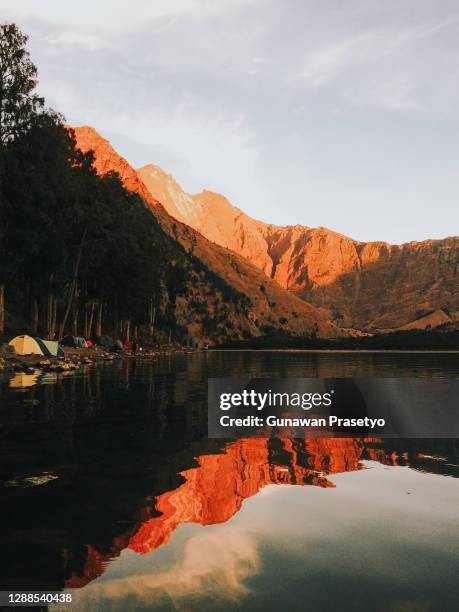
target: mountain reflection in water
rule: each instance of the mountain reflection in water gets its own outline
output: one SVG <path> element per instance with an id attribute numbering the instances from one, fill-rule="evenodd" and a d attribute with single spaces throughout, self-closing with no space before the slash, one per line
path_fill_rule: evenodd
<path id="1" fill-rule="evenodd" d="M 450 476 L 459 476 L 457 440 L 302 439 L 240 440 L 227 443 L 206 438 L 206 377 L 236 375 L 238 368 L 254 375 L 268 376 L 281 369 L 280 376 L 349 375 L 358 367 L 363 376 L 372 368 L 387 376 L 397 358 L 366 356 L 341 358 L 284 354 L 282 362 L 267 355 L 216 354 L 171 358 L 155 364 L 132 360 L 90 369 L 71 377 L 58 377 L 56 384 L 37 385 L 20 390 L 5 383 L 0 388 L 1 455 L 0 474 L 2 482 L 0 532 L 2 552 L 2 589 L 54 589 L 83 587 L 98 578 L 122 551 L 144 554 L 163 547 L 182 523 L 209 525 L 227 522 L 241 510 L 245 501 L 255 496 L 268 485 L 308 485 L 325 488 L 336 487 L 330 475 L 362 470 L 370 460 L 386 466 L 406 466 L 419 472 Z M 411 362 L 398 361 L 400 375 L 452 375 L 455 365 L 448 357 L 411 357 Z"/>

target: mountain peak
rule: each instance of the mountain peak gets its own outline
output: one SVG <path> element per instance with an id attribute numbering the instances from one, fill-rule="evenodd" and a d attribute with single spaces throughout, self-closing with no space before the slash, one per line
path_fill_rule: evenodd
<path id="1" fill-rule="evenodd" d="M 118 173 L 125 187 L 130 191 L 138 193 L 149 206 L 156 206 L 160 203 L 153 198 L 142 182 L 139 178 L 136 172 L 129 164 L 126 159 L 117 153 L 109 141 L 100 135 L 93 127 L 85 125 L 86 126 L 70 127 L 75 136 L 77 149 L 78 148 L 85 153 L 91 150 L 94 152 L 94 166 L 99 175 L 103 175 L 113 171 Z"/>
<path id="2" fill-rule="evenodd" d="M 149 163 L 137 169 L 137 174 L 148 175 L 163 177 L 168 180 L 175 182 L 172 176 L 166 172 L 159 166 L 151 163 Z"/>

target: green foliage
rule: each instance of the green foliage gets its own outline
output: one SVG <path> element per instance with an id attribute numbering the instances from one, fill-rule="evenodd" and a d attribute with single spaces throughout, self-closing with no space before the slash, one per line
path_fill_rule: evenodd
<path id="1" fill-rule="evenodd" d="M 44 100 L 34 92 L 37 81 L 37 69 L 31 61 L 28 51 L 26 50 L 27 36 L 20 31 L 15 24 L 0 24 L 0 147 L 4 146 L 29 128 L 31 122 L 44 105 Z"/>

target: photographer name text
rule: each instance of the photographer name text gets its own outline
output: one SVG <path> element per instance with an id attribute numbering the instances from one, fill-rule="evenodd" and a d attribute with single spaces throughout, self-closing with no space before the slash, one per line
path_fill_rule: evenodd
<path id="1" fill-rule="evenodd" d="M 261 427 L 265 426 L 274 427 L 290 427 L 319 428 L 336 427 L 334 428 L 365 427 L 372 429 L 379 427 L 384 427 L 386 423 L 384 419 L 367 417 L 357 418 L 342 418 L 335 415 L 330 415 L 326 417 L 314 418 L 301 418 L 279 417 L 274 415 L 270 415 L 265 418 L 253 415 L 248 415 L 245 417 L 231 417 L 228 415 L 222 415 L 219 422 L 222 427 Z"/>

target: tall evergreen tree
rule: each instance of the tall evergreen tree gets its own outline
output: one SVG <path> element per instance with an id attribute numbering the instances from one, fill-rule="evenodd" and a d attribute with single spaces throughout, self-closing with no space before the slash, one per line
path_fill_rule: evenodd
<path id="1" fill-rule="evenodd" d="M 4 180 L 4 150 L 7 145 L 29 128 L 31 121 L 44 107 L 44 100 L 34 92 L 37 82 L 37 69 L 31 61 L 26 45 L 28 39 L 26 35 L 21 32 L 15 24 L 0 24 L 0 190 Z M 0 191 L 0 263 L 6 257 L 4 245 L 6 235 L 5 210 L 7 204 Z M 4 334 L 5 320 L 5 272 L 0 264 L 0 334 Z"/>
<path id="2" fill-rule="evenodd" d="M 31 120 L 44 108 L 44 99 L 35 93 L 37 82 L 37 70 L 31 59 L 26 47 L 28 37 L 20 31 L 15 24 L 0 24 L 0 146 L 3 147 L 30 127 Z"/>

